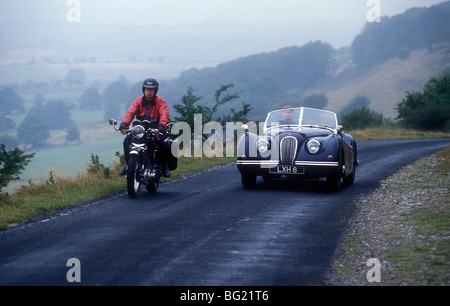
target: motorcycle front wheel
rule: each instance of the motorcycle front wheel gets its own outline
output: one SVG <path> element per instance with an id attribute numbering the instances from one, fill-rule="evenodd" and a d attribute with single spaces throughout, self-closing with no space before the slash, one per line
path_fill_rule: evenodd
<path id="1" fill-rule="evenodd" d="M 138 166 L 139 164 L 136 158 L 131 157 L 129 161 L 128 167 L 127 180 L 127 188 L 128 194 L 130 198 L 136 198 L 141 186 L 141 183 L 137 180 L 136 176 L 138 171 Z"/>

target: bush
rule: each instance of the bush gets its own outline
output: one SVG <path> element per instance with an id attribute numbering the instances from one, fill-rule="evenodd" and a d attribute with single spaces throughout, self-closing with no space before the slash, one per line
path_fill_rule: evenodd
<path id="1" fill-rule="evenodd" d="M 432 78 L 426 83 L 423 92 L 407 92 L 406 97 L 399 103 L 397 103 L 396 110 L 398 111 L 398 115 L 396 119 L 401 119 L 400 124 L 407 128 L 426 130 L 444 130 L 448 129 L 450 118 L 450 76 L 444 76 L 440 79 Z"/>
<path id="2" fill-rule="evenodd" d="M 2 189 L 8 185 L 12 181 L 16 181 L 20 179 L 19 174 L 20 176 L 21 172 L 34 156 L 36 153 L 26 154 L 18 148 L 16 148 L 8 152 L 5 145 L 1 143 L 0 148 L 0 196 L 4 196 Z"/>
<path id="3" fill-rule="evenodd" d="M 344 115 L 343 116 L 340 122 L 346 129 L 353 130 L 358 129 L 362 129 L 370 127 L 382 126 L 384 122 L 383 115 L 364 106 L 363 108 L 354 109 L 354 110 Z"/>

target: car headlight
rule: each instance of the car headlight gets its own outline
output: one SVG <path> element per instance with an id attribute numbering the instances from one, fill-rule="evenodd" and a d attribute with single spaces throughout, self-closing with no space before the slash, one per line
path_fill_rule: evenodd
<path id="1" fill-rule="evenodd" d="M 262 154 L 266 152 L 270 149 L 270 146 L 269 142 L 265 139 L 259 139 L 256 144 L 258 151 Z"/>
<path id="2" fill-rule="evenodd" d="M 145 130 L 143 126 L 139 125 L 132 127 L 132 133 L 133 137 L 138 138 L 136 139 L 141 139 L 145 134 Z"/>
<path id="3" fill-rule="evenodd" d="M 311 154 L 315 154 L 319 152 L 321 146 L 320 142 L 314 139 L 312 139 L 308 141 L 306 147 L 309 153 Z"/>

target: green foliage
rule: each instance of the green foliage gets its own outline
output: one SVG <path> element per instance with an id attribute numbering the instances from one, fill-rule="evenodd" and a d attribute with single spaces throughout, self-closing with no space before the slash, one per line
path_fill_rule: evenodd
<path id="1" fill-rule="evenodd" d="M 44 182 L 48 185 L 52 186 L 56 185 L 56 179 L 55 174 L 53 170 L 51 170 L 50 172 L 49 170 L 48 179 Z"/>
<path id="2" fill-rule="evenodd" d="M 203 106 L 199 105 L 194 105 L 203 98 L 193 94 L 195 90 L 191 87 L 187 87 L 187 93 L 181 99 L 181 104 L 177 104 L 173 106 L 175 110 L 180 116 L 174 117 L 175 121 L 179 121 L 188 123 L 192 131 L 194 128 L 194 114 L 203 114 L 204 110 Z"/>
<path id="3" fill-rule="evenodd" d="M 99 156 L 92 153 L 91 154 L 91 163 L 87 169 L 87 172 L 91 174 L 103 176 L 104 178 L 108 178 L 111 176 L 111 172 L 109 167 L 107 167 L 99 161 Z"/>
<path id="4" fill-rule="evenodd" d="M 237 111 L 233 108 L 230 109 L 231 113 L 220 117 L 215 117 L 219 107 L 239 98 L 239 94 L 224 94 L 228 90 L 234 87 L 233 83 L 227 85 L 223 85 L 216 91 L 214 96 L 215 100 L 213 107 L 209 107 L 204 105 L 194 105 L 203 98 L 202 97 L 196 96 L 192 87 L 187 87 L 187 93 L 181 99 L 181 104 L 174 105 L 174 108 L 180 116 L 174 117 L 175 121 L 180 121 L 188 123 L 192 132 L 194 129 L 194 114 L 201 114 L 203 122 L 217 121 L 223 124 L 224 122 L 231 121 L 247 121 L 247 115 L 252 109 L 250 104 L 242 103 L 242 110 Z"/>
<path id="5" fill-rule="evenodd" d="M 377 127 L 382 126 L 384 121 L 382 113 L 375 112 L 364 106 L 362 108 L 358 108 L 342 116 L 342 118 L 339 123 L 344 126 L 344 128 L 351 130 L 368 128 L 371 127 Z"/>
<path id="6" fill-rule="evenodd" d="M 1 190 L 5 187 L 12 181 L 16 181 L 20 179 L 19 174 L 20 176 L 21 172 L 34 156 L 36 153 L 26 154 L 18 148 L 16 148 L 8 152 L 5 145 L 1 143 L 0 148 L 0 194 L 4 195 Z"/>
<path id="7" fill-rule="evenodd" d="M 10 135 L 0 135 L 0 143 L 5 145 L 7 150 L 10 150 L 19 145 L 19 142 L 17 138 L 9 136 Z"/>
<path id="8" fill-rule="evenodd" d="M 370 100 L 365 96 L 357 95 L 359 96 L 355 96 L 341 111 L 340 110 L 339 117 L 341 117 L 346 114 L 351 112 L 356 109 L 359 109 L 367 107 L 368 108 L 370 104 Z"/>
<path id="9" fill-rule="evenodd" d="M 239 94 L 228 94 L 222 98 L 222 94 L 228 90 L 230 88 L 234 87 L 233 83 L 227 85 L 223 85 L 216 91 L 214 96 L 215 98 L 215 102 L 214 107 L 210 108 L 206 106 L 204 108 L 205 111 L 203 120 L 206 122 L 214 121 L 213 117 L 214 115 L 217 111 L 219 106 L 227 103 L 231 101 L 239 98 Z"/>
<path id="10" fill-rule="evenodd" d="M 403 59 L 407 58 L 410 52 L 416 49 L 425 48 L 431 48 L 433 44 L 444 42 L 448 42 L 448 37 L 450 37 L 450 28 L 448 22 L 450 15 L 450 2 L 446 2 L 427 8 L 415 8 L 408 10 L 404 13 L 391 17 L 382 17 L 380 22 L 367 23 L 361 33 L 355 37 L 351 45 L 354 61 L 357 66 L 361 68 L 368 68 L 378 64 L 382 64 L 389 59 L 396 57 Z"/>
<path id="11" fill-rule="evenodd" d="M 400 123 L 405 127 L 423 130 L 449 130 L 450 126 L 450 76 L 444 76 L 440 79 L 432 78 L 425 84 L 423 92 L 408 92 L 401 102 L 397 103 L 396 110 L 398 111 L 398 115 L 396 119 L 401 119 Z"/>
<path id="12" fill-rule="evenodd" d="M 242 122 L 244 123 L 248 121 L 248 113 L 253 109 L 250 104 L 245 104 L 247 103 L 242 102 L 242 109 L 238 111 L 237 112 L 234 108 L 230 108 L 230 110 L 231 114 L 226 115 L 217 119 L 217 123 L 218 122 L 223 126 L 225 126 L 226 122 Z"/>

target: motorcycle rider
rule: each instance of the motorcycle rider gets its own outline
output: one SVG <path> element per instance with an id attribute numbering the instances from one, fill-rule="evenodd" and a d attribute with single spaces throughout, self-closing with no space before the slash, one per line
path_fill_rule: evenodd
<path id="1" fill-rule="evenodd" d="M 166 126 L 169 122 L 169 109 L 166 101 L 157 95 L 159 87 L 159 84 L 155 78 L 146 78 L 142 84 L 142 89 L 143 95 L 135 99 L 125 115 L 119 127 L 119 131 L 128 130 L 129 126 L 135 117 L 140 120 L 146 119 L 150 121 L 152 128 L 157 128 L 161 133 L 159 137 L 159 141 L 162 148 L 163 172 L 163 177 L 170 177 L 170 173 L 165 156 L 167 153 L 166 147 L 164 144 L 165 137 L 163 136 Z M 130 132 L 125 138 L 123 144 L 123 148 L 126 162 L 123 168 L 120 170 L 119 175 L 126 175 L 128 171 L 129 151 L 129 145 L 131 144 L 132 136 Z"/>

